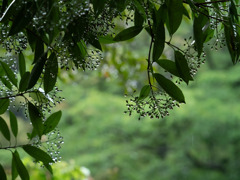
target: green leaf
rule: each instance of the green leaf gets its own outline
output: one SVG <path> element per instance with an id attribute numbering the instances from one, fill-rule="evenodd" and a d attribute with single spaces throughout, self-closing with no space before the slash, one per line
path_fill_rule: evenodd
<path id="1" fill-rule="evenodd" d="M 54 162 L 50 156 L 44 151 L 34 146 L 29 145 L 25 145 L 21 148 L 25 149 L 23 150 L 38 161 L 44 162 L 42 163 L 45 164 L 54 163 Z"/>
<path id="2" fill-rule="evenodd" d="M 177 69 L 176 63 L 170 60 L 166 59 L 160 59 L 155 62 L 158 64 L 167 71 L 172 74 L 178 77 L 180 77 L 180 75 Z"/>
<path id="3" fill-rule="evenodd" d="M 198 52 L 199 57 L 200 56 L 202 52 L 204 40 L 204 36 L 205 36 L 206 39 L 206 36 L 203 31 L 203 27 L 205 26 L 208 21 L 207 17 L 201 14 L 199 14 L 197 18 L 196 16 L 194 19 L 193 26 L 193 30 L 194 38 L 196 43 L 196 47 Z"/>
<path id="4" fill-rule="evenodd" d="M 133 0 L 133 3 L 136 8 L 138 11 L 144 18 L 145 20 L 147 18 L 144 7 L 143 7 L 139 1 L 137 0 Z"/>
<path id="5" fill-rule="evenodd" d="M 29 93 L 29 96 L 35 101 L 41 104 L 42 103 L 46 103 L 50 101 L 53 102 L 53 101 L 49 95 L 45 94 L 44 90 L 41 88 L 37 89 L 39 90 L 34 90 L 34 91 Z"/>
<path id="6" fill-rule="evenodd" d="M 189 66 L 188 68 L 188 63 L 186 59 L 183 54 L 178 51 L 175 51 L 175 60 L 177 69 L 181 78 L 188 84 L 190 80 L 193 80 L 192 75 L 191 77 Z"/>
<path id="7" fill-rule="evenodd" d="M 0 114 L 2 114 L 8 109 L 9 105 L 10 102 L 8 98 L 4 99 L 0 99 Z"/>
<path id="8" fill-rule="evenodd" d="M 13 22 L 8 35 L 11 36 L 21 31 L 30 23 L 34 16 L 37 11 L 37 9 L 35 1 L 28 1 L 26 5 L 25 3 L 19 12 L 18 12 L 13 20 Z"/>
<path id="9" fill-rule="evenodd" d="M 169 31 L 170 35 L 172 35 L 176 32 L 180 25 L 182 20 L 183 11 L 183 7 L 182 0 L 168 0 L 167 2 L 166 0 L 168 11 Z"/>
<path id="10" fill-rule="evenodd" d="M 3 77 L 0 77 L 0 79 L 5 86 L 9 89 L 12 90 L 12 85 L 9 81 L 9 79 L 8 81 L 5 77 L 1 76 Z"/>
<path id="11" fill-rule="evenodd" d="M 82 51 L 84 50 L 84 45 L 83 47 L 82 42 L 78 43 L 76 43 L 73 39 L 73 44 L 74 42 L 73 46 L 71 46 L 69 47 L 69 51 L 70 51 L 74 58 L 74 60 L 73 61 L 76 67 L 79 68 L 79 65 L 82 64 L 83 71 L 84 69 L 85 71 L 85 67 L 84 58 L 86 54 L 86 51 Z"/>
<path id="12" fill-rule="evenodd" d="M 39 60 L 34 66 L 31 72 L 28 84 L 28 88 L 26 89 L 31 89 L 37 82 L 43 70 L 45 63 L 47 59 L 47 51 Z"/>
<path id="13" fill-rule="evenodd" d="M 10 141 L 10 132 L 7 124 L 3 118 L 1 116 L 0 119 L 0 130 L 5 138 L 9 141 Z"/>
<path id="14" fill-rule="evenodd" d="M 185 103 L 185 99 L 183 94 L 180 88 L 173 83 L 173 82 L 162 75 L 157 73 L 154 73 L 153 75 L 155 79 L 156 79 L 158 83 L 163 89 L 167 94 L 177 101 L 181 103 Z"/>
<path id="15" fill-rule="evenodd" d="M 95 36 L 91 36 L 88 40 L 89 43 L 96 48 L 102 51 L 102 48 L 100 43 L 97 37 Z"/>
<path id="16" fill-rule="evenodd" d="M 23 56 L 22 52 L 20 52 L 18 57 L 19 63 L 19 68 L 20 76 L 22 77 L 26 71 L 26 64 L 24 54 Z"/>
<path id="17" fill-rule="evenodd" d="M 45 94 L 46 94 L 52 90 L 53 90 L 54 87 L 56 83 L 58 71 L 58 63 L 57 58 L 55 54 L 56 53 L 52 53 L 47 61 L 45 69 L 44 78 L 44 88 Z"/>
<path id="18" fill-rule="evenodd" d="M 30 178 L 28 172 L 26 168 L 22 162 L 16 149 L 14 153 L 12 153 L 14 163 L 15 163 L 17 171 L 20 176 L 22 180 L 29 180 Z"/>
<path id="19" fill-rule="evenodd" d="M 35 34 L 34 36 L 33 32 L 27 29 L 26 31 L 28 42 L 33 52 L 35 49 L 37 40 Z"/>
<path id="20" fill-rule="evenodd" d="M 158 60 L 162 53 L 164 49 L 165 41 L 165 31 L 164 24 L 161 20 L 158 24 L 157 22 L 157 27 L 153 29 L 155 29 L 154 38 L 156 39 L 154 40 L 153 53 L 153 61 L 154 61 Z"/>
<path id="21" fill-rule="evenodd" d="M 118 34 L 117 34 L 113 40 L 116 41 L 125 41 L 130 39 L 136 36 L 142 31 L 143 27 L 139 26 L 135 26 L 125 29 Z"/>
<path id="22" fill-rule="evenodd" d="M 99 37 L 99 42 L 103 44 L 107 44 L 116 43 L 116 41 L 114 41 L 112 36 L 108 35 L 107 36 L 103 36 Z"/>
<path id="23" fill-rule="evenodd" d="M 34 64 L 39 61 L 44 54 L 44 45 L 42 41 L 40 40 L 39 39 L 36 43 L 35 51 L 33 64 Z"/>
<path id="24" fill-rule="evenodd" d="M 8 78 L 11 82 L 13 85 L 17 87 L 17 79 L 15 75 L 8 65 L 4 62 L 0 61 L 0 63 L 4 71 Z"/>
<path id="25" fill-rule="evenodd" d="M 2 165 L 0 163 L 0 172 L 1 180 L 7 180 L 7 178 L 6 174 Z"/>
<path id="26" fill-rule="evenodd" d="M 12 158 L 11 171 L 12 176 L 12 180 L 15 180 L 17 178 L 18 174 L 18 172 L 16 168 L 16 164 L 14 160 L 14 158 Z"/>
<path id="27" fill-rule="evenodd" d="M 53 173 L 52 167 L 48 164 L 44 164 L 45 167 L 52 175 Z"/>
<path id="28" fill-rule="evenodd" d="M 23 92 L 27 90 L 30 76 L 30 72 L 25 72 L 22 77 L 19 84 L 19 92 Z"/>
<path id="29" fill-rule="evenodd" d="M 229 14 L 233 20 L 235 17 L 235 20 L 237 23 L 239 18 L 238 17 L 238 12 L 235 4 L 233 0 L 231 0 L 230 4 L 229 5 Z"/>
<path id="30" fill-rule="evenodd" d="M 134 25 L 137 26 L 142 26 L 144 22 L 144 20 L 143 16 L 139 13 L 137 9 L 135 9 L 134 20 Z"/>
<path id="31" fill-rule="evenodd" d="M 61 118 L 62 114 L 62 113 L 63 112 L 59 111 L 57 112 L 56 112 L 49 116 L 47 119 L 44 123 L 44 129 L 43 134 L 46 134 L 50 132 L 55 129 L 59 122 Z"/>
<path id="32" fill-rule="evenodd" d="M 10 122 L 11 129 L 12 131 L 14 136 L 17 137 L 18 131 L 18 126 L 17 119 L 15 115 L 15 114 L 10 111 L 9 110 Z"/>
<path id="33" fill-rule="evenodd" d="M 36 131 L 39 137 L 41 138 L 41 137 L 43 133 L 43 128 L 44 130 L 42 119 L 41 113 L 39 112 L 38 108 L 34 106 L 31 102 L 28 102 L 28 106 L 29 116 L 32 123 L 33 127 Z"/>
<path id="34" fill-rule="evenodd" d="M 96 16 L 97 18 L 99 14 L 102 13 L 102 12 L 104 9 L 105 4 L 106 0 L 91 0 L 91 1 L 93 5 L 94 12 Z"/>
<path id="35" fill-rule="evenodd" d="M 0 15 L 1 16 L 2 16 L 4 12 L 7 8 L 8 4 L 8 0 L 2 0 L 1 8 Z"/>
<path id="36" fill-rule="evenodd" d="M 140 100 L 142 100 L 149 96 L 151 89 L 150 85 L 145 85 L 141 90 L 140 94 L 138 98 L 138 102 Z"/>

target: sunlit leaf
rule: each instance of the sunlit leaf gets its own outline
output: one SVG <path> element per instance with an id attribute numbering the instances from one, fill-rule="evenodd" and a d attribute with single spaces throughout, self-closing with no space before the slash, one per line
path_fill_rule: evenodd
<path id="1" fill-rule="evenodd" d="M 28 180 L 30 179 L 29 174 L 26 168 L 22 162 L 16 149 L 14 153 L 12 153 L 13 158 L 12 156 L 14 162 L 16 166 L 17 171 L 20 176 L 22 180 Z"/>
<path id="2" fill-rule="evenodd" d="M 34 146 L 29 145 L 25 145 L 21 148 L 25 149 L 23 150 L 38 161 L 39 161 L 43 162 L 43 164 L 47 164 L 52 163 L 54 162 L 50 156 L 44 151 Z"/>
<path id="3" fill-rule="evenodd" d="M 10 132 L 7 124 L 3 118 L 1 116 L 0 119 L 0 130 L 5 138 L 9 141 L 10 141 Z"/>
<path id="4" fill-rule="evenodd" d="M 0 179 L 3 180 L 7 180 L 7 178 L 6 174 L 2 165 L 0 163 Z"/>
<path id="5" fill-rule="evenodd" d="M 141 90 L 140 94 L 138 98 L 138 100 L 142 100 L 149 96 L 150 92 L 151 92 L 151 88 L 150 85 L 145 85 Z"/>
<path id="6" fill-rule="evenodd" d="M 56 112 L 50 115 L 44 123 L 44 129 L 43 134 L 46 134 L 50 132 L 55 129 L 59 122 L 61 118 L 62 114 L 62 113 L 63 112 L 60 111 Z"/>
<path id="7" fill-rule="evenodd" d="M 133 26 L 131 27 L 130 27 L 126 29 L 125 29 L 115 36 L 113 40 L 116 41 L 125 41 L 130 39 L 136 36 L 142 31 L 143 27 L 139 26 Z"/>
<path id="8" fill-rule="evenodd" d="M 160 86 L 162 87 L 165 92 L 175 100 L 181 103 L 185 103 L 185 99 L 183 94 L 180 88 L 173 83 L 173 82 L 162 75 L 157 73 L 156 74 L 155 72 L 154 77 L 157 81 Z"/>
<path id="9" fill-rule="evenodd" d="M 38 136 L 40 137 L 42 136 L 44 127 L 43 126 L 42 118 L 41 114 L 37 108 L 38 107 L 35 107 L 32 103 L 28 102 L 28 106 L 29 116 L 32 123 L 33 127 L 37 132 Z"/>
<path id="10" fill-rule="evenodd" d="M 17 137 L 18 131 L 18 124 L 17 119 L 14 113 L 10 111 L 9 112 L 10 122 L 10 126 L 13 134 L 16 138 Z"/>
<path id="11" fill-rule="evenodd" d="M 56 53 L 52 53 L 47 61 L 45 69 L 44 78 L 44 88 L 45 94 L 46 94 L 52 90 L 53 90 L 54 87 L 56 83 L 58 71 L 58 63 L 57 58 L 55 54 Z"/>
<path id="12" fill-rule="evenodd" d="M 8 109 L 9 105 L 10 102 L 8 98 L 4 99 L 0 99 L 0 114 L 2 114 Z"/>
<path id="13" fill-rule="evenodd" d="M 11 82 L 13 85 L 17 87 L 17 79 L 15 75 L 9 66 L 4 62 L 0 61 L 0 63 L 4 71 L 8 78 Z"/>
<path id="14" fill-rule="evenodd" d="M 20 76 L 22 77 L 26 71 L 26 65 L 25 58 L 22 52 L 20 52 L 18 57 L 18 61 Z"/>

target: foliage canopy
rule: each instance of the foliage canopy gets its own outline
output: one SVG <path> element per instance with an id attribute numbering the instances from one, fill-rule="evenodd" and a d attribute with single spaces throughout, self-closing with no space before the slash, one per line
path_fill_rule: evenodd
<path id="1" fill-rule="evenodd" d="M 188 84 L 192 81 L 201 64 L 205 62 L 204 46 L 209 44 L 216 48 L 227 46 L 233 64 L 238 63 L 240 54 L 239 0 L 213 0 L 209 1 L 201 0 L 123 0 L 119 1 L 109 0 L 21 0 L 3 0 L 1 2 L 0 37 L 2 56 L 0 60 L 0 82 L 1 86 L 0 97 L 0 130 L 7 141 L 11 144 L 10 130 L 16 139 L 18 135 L 18 119 L 12 107 L 16 101 L 20 102 L 17 109 L 24 109 L 26 116 L 30 121 L 33 128 L 28 135 L 29 143 L 24 145 L 7 145 L 0 148 L 4 150 L 10 150 L 12 154 L 12 177 L 19 175 L 22 179 L 29 179 L 28 172 L 21 160 L 17 149 L 21 148 L 36 160 L 41 162 L 52 174 L 51 163 L 59 161 L 58 153 L 53 155 L 54 147 L 48 146 L 45 150 L 42 141 L 49 141 L 54 137 L 57 148 L 61 146 L 62 138 L 59 132 L 56 128 L 61 117 L 61 110 L 52 114 L 51 110 L 56 104 L 61 102 L 62 98 L 57 95 L 58 89 L 56 85 L 58 73 L 68 70 L 93 70 L 97 68 L 102 57 L 102 45 L 126 41 L 135 37 L 142 31 L 146 31 L 149 35 L 150 43 L 148 48 L 146 72 L 148 80 L 137 96 L 133 96 L 127 103 L 126 113 L 130 115 L 134 112 L 138 113 L 140 118 L 146 116 L 157 118 L 168 116 L 168 110 L 185 102 L 184 94 L 178 86 L 182 82 Z M 184 20 L 192 23 L 192 36 L 185 40 L 185 45 L 174 44 L 175 35 Z M 116 18 L 126 23 L 123 29 L 115 35 L 117 27 Z M 33 56 L 30 66 L 28 62 L 27 48 L 31 48 Z M 10 123 L 9 129 L 5 119 L 9 113 Z M 2 166 L 0 166 L 0 172 L 4 173 Z"/>

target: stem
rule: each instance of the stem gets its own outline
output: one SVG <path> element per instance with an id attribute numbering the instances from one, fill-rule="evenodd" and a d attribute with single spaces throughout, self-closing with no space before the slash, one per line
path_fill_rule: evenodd
<path id="1" fill-rule="evenodd" d="M 13 95 L 2 97 L 0 97 L 0 101 L 2 99 L 7 99 L 16 97 L 20 96 L 24 97 L 24 95 L 28 93 L 34 92 L 36 91 L 27 91 L 25 92 L 24 92 Z"/>

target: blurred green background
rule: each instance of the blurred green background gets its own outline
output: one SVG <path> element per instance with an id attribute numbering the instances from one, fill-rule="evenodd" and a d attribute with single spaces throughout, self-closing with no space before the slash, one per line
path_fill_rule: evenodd
<path id="1" fill-rule="evenodd" d="M 215 51 L 206 48 L 207 60 L 196 76 L 194 81 L 189 86 L 181 85 L 186 98 L 187 104 L 171 111 L 169 117 L 162 119 L 150 119 L 146 118 L 139 121 L 137 115 L 129 116 L 123 113 L 126 107 L 124 94 L 127 90 L 131 95 L 131 90 L 141 88 L 146 79 L 146 57 L 149 40 L 144 32 L 140 37 L 131 42 L 113 45 L 104 47 L 106 51 L 101 67 L 95 72 L 62 72 L 58 87 L 63 90 L 60 95 L 67 99 L 56 108 L 63 110 L 63 116 L 59 126 L 60 130 L 65 142 L 61 149 L 62 163 L 56 164 L 54 179 L 84 179 L 81 168 L 85 167 L 90 170 L 91 174 L 87 179 L 102 180 L 171 180 L 239 180 L 240 174 L 240 93 L 240 65 L 233 66 L 226 49 Z M 24 160 L 30 170 L 32 179 L 50 179 L 49 175 L 44 172 L 28 158 Z M 10 172 L 9 152 L 4 151 L 0 153 L 0 160 Z M 21 120 L 20 127 L 24 132 L 29 123 Z M 179 37 L 183 37 L 189 32 L 179 31 Z M 177 43 L 183 43 L 180 39 Z M 24 142 L 20 138 L 18 142 Z"/>

